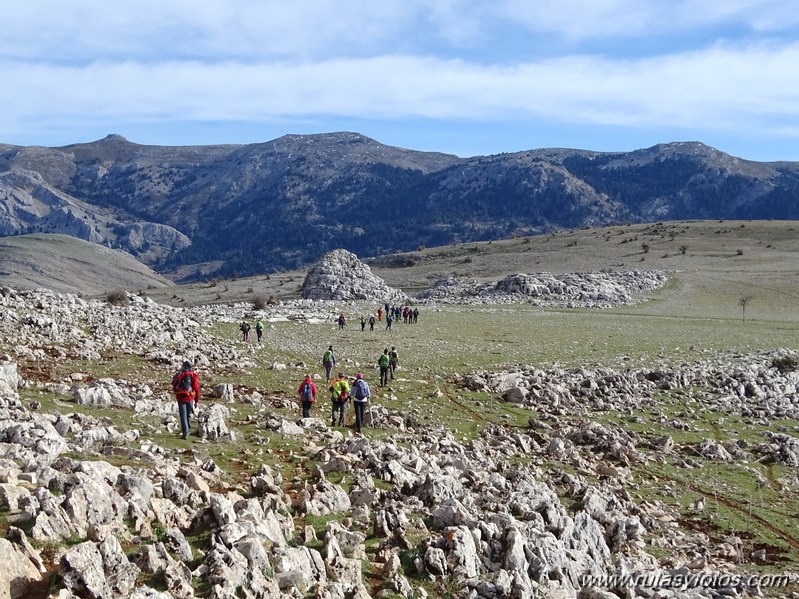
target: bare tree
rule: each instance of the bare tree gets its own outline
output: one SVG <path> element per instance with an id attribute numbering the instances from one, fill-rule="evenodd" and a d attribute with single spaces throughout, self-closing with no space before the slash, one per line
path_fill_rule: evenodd
<path id="1" fill-rule="evenodd" d="M 752 297 L 753 296 L 742 296 L 739 300 L 739 304 L 742 308 L 742 321 L 745 322 L 745 313 L 747 304 L 751 301 Z"/>

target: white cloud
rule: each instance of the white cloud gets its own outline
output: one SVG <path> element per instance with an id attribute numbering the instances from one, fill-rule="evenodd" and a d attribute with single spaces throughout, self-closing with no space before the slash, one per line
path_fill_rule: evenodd
<path id="1" fill-rule="evenodd" d="M 597 0 L 591 3 L 578 0 L 382 0 L 374 3 L 357 0 L 117 0 L 28 0 L 0 3 L 4 34 L 0 39 L 0 142 L 36 129 L 102 125 L 117 131 L 116 123 L 233 122 L 259 123 L 320 117 L 393 120 L 421 117 L 457 122 L 584 124 L 659 129 L 680 127 L 688 130 L 795 134 L 799 117 L 799 43 L 780 44 L 780 37 L 792 40 L 799 21 L 799 0 Z M 636 55 L 636 47 L 664 35 L 673 47 L 652 44 L 646 57 Z M 691 40 L 691 52 L 675 46 L 681 35 Z M 589 53 L 590 43 L 600 41 L 602 55 Z M 569 55 L 557 56 L 556 49 L 569 48 Z"/>
<path id="2" fill-rule="evenodd" d="M 270 60 L 315 60 L 399 54 L 457 56 L 460 49 L 469 48 L 487 64 L 497 55 L 506 63 L 535 45 L 539 33 L 577 45 L 581 40 L 644 39 L 682 32 L 700 32 L 709 27 L 717 37 L 721 28 L 731 26 L 729 35 L 784 31 L 799 24 L 799 0 L 675 0 L 666 3 L 660 0 L 537 0 L 533 3 L 526 0 L 383 0 L 374 3 L 357 0 L 175 0 L 118 0 L 110 4 L 107 0 L 30 0 L 0 3 L 0 19 L 5 29 L 0 41 L 0 57 L 26 60 L 84 64 L 100 60 L 164 61 L 169 60 L 236 60 L 255 63 Z M 504 47 L 510 40 L 521 41 L 526 47 Z"/>
<path id="3" fill-rule="evenodd" d="M 533 31 L 553 33 L 575 40 L 583 39 L 632 38 L 695 31 L 703 28 L 731 26 L 763 32 L 785 30 L 799 24 L 799 2 L 794 0 L 673 0 L 666 2 L 655 0 L 598 0 L 591 2 L 580 0 L 539 0 L 532 2 L 525 0 L 505 0 L 502 9 L 507 18 L 518 22 Z"/>
<path id="4" fill-rule="evenodd" d="M 329 114 L 360 118 L 400 118 L 420 116 L 442 119 L 520 120 L 542 117 L 559 121 L 635 126 L 734 127 L 761 126 L 773 117 L 795 121 L 799 115 L 799 78 L 793 65 L 799 64 L 799 44 L 784 47 L 754 46 L 742 49 L 719 46 L 703 51 L 665 57 L 617 61 L 595 57 L 568 57 L 504 67 L 409 56 L 384 56 L 366 59 L 339 59 L 313 63 L 284 62 L 263 64 L 182 62 L 174 61 L 158 64 L 101 62 L 84 67 L 63 67 L 44 64 L 20 66 L 0 65 L 0 77 L 15 84 L 0 91 L 4 129 L 17 120 L 35 120 L 41 114 L 62 118 L 113 119 L 263 120 L 278 117 Z"/>
<path id="5" fill-rule="evenodd" d="M 9 2 L 0 4 L 0 22 L 4 22 L 4 34 L 0 41 L 0 54 L 33 59 L 88 60 L 110 57 L 138 57 L 145 60 L 154 57 L 248 57 L 254 60 L 270 56 L 303 56 L 339 50 L 345 52 L 374 50 L 375 45 L 400 37 L 418 15 L 400 0 L 384 0 L 372 3 L 349 0 L 206 0 L 199 2 L 192 0 L 120 0 L 111 3 L 104 0 L 71 0 L 67 2 L 48 0 L 32 0 L 24 3 Z"/>

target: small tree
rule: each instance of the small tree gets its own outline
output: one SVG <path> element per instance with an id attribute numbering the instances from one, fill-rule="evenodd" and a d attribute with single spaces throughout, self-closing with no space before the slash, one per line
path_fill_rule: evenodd
<path id="1" fill-rule="evenodd" d="M 742 321 L 745 322 L 745 313 L 747 304 L 752 300 L 751 296 L 742 296 L 739 300 L 739 304 L 742 308 Z"/>
<path id="2" fill-rule="evenodd" d="M 644 253 L 648 253 L 650 248 L 649 244 L 645 243 L 643 243 L 641 244 L 642 252 Z"/>
<path id="3" fill-rule="evenodd" d="M 688 249 L 686 245 L 681 245 L 679 248 L 681 254 L 684 255 L 686 254 L 687 249 Z"/>

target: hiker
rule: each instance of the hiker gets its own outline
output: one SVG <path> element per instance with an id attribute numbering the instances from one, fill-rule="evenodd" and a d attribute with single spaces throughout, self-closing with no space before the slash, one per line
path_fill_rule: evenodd
<path id="1" fill-rule="evenodd" d="M 243 321 L 240 325 L 239 327 L 242 333 L 242 341 L 247 342 L 249 337 L 249 332 L 251 329 L 251 327 L 249 323 L 245 321 Z"/>
<path id="2" fill-rule="evenodd" d="M 350 388 L 349 384 L 343 372 L 339 372 L 337 378 L 333 380 L 329 386 L 331 394 L 332 409 L 331 414 L 331 426 L 336 425 L 336 415 L 338 412 L 338 426 L 344 426 L 346 419 L 346 413 L 349 400 Z"/>
<path id="3" fill-rule="evenodd" d="M 395 371 L 398 365 L 398 353 L 393 345 L 389 354 L 389 365 L 390 377 L 393 381 Z"/>
<path id="4" fill-rule="evenodd" d="M 386 325 L 385 330 L 391 330 L 392 328 L 393 317 L 392 316 L 389 312 L 386 316 Z"/>
<path id="5" fill-rule="evenodd" d="M 325 352 L 322 359 L 322 364 L 325 370 L 326 374 L 326 382 L 330 383 L 331 373 L 336 363 L 335 355 L 334 354 L 332 345 L 331 344 Z"/>
<path id="6" fill-rule="evenodd" d="M 419 312 L 418 308 L 414 308 L 412 315 L 412 321 L 415 325 L 417 323 L 418 319 Z"/>
<path id="7" fill-rule="evenodd" d="M 300 399 L 302 410 L 302 418 L 311 418 L 311 408 L 316 399 L 317 389 L 310 374 L 307 374 L 304 380 L 299 386 L 297 391 Z"/>
<path id="8" fill-rule="evenodd" d="M 369 321 L 368 320 L 370 331 L 374 331 L 375 323 L 376 322 L 374 316 L 370 316 Z"/>
<path id="9" fill-rule="evenodd" d="M 344 330 L 346 323 L 345 315 L 341 314 L 338 318 L 338 326 L 340 330 Z"/>
<path id="10" fill-rule="evenodd" d="M 382 308 L 378 308 L 377 313 L 377 319 L 378 321 L 382 321 L 383 310 Z"/>
<path id="11" fill-rule="evenodd" d="M 264 325 L 262 321 L 259 319 L 256 323 L 255 328 L 257 336 L 257 343 L 261 343 L 263 333 L 264 329 Z"/>
<path id="12" fill-rule="evenodd" d="M 386 348 L 383 353 L 378 360 L 378 364 L 380 372 L 380 386 L 383 387 L 387 384 L 390 364 L 389 350 Z"/>
<path id="13" fill-rule="evenodd" d="M 365 331 L 366 320 L 364 316 L 361 316 L 360 320 L 361 330 L 364 331 Z"/>
<path id="14" fill-rule="evenodd" d="M 182 367 L 172 378 L 172 388 L 177 399 L 182 438 L 187 439 L 191 430 L 191 417 L 193 413 L 193 408 L 197 407 L 200 400 L 200 388 L 198 376 L 191 362 L 185 360 Z"/>
<path id="15" fill-rule="evenodd" d="M 356 433 L 360 435 L 363 425 L 363 421 L 365 409 L 371 395 L 369 385 L 364 379 L 361 372 L 356 375 L 356 380 L 351 389 L 351 396 L 353 399 L 353 403 L 355 415 L 356 427 Z"/>

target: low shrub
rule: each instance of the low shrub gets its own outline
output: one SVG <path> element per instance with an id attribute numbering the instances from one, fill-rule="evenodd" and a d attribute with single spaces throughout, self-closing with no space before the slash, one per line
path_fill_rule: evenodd
<path id="1" fill-rule="evenodd" d="M 772 359 L 772 367 L 777 368 L 782 373 L 796 371 L 799 367 L 799 358 L 792 355 L 786 355 L 782 356 L 776 357 Z"/>
<path id="2" fill-rule="evenodd" d="M 129 304 L 128 296 L 125 290 L 120 288 L 115 288 L 117 289 L 112 290 L 107 293 L 107 299 L 108 303 L 118 306 L 124 306 Z"/>

